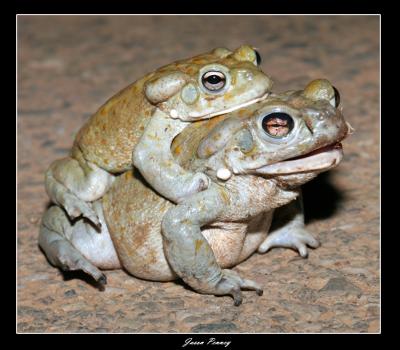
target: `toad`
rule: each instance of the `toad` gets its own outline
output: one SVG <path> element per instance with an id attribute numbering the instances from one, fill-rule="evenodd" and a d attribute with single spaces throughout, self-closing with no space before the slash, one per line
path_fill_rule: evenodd
<path id="1" fill-rule="evenodd" d="M 233 51 L 223 48 L 218 48 L 204 54 L 172 63 L 144 76 L 109 99 L 87 122 L 79 131 L 74 142 L 70 156 L 54 161 L 46 172 L 45 184 L 47 192 L 53 202 L 64 208 L 72 219 L 81 215 L 99 225 L 98 217 L 91 203 L 104 195 L 113 183 L 115 175 L 136 167 L 149 184 L 160 194 L 173 202 L 177 203 L 187 196 L 207 188 L 209 184 L 209 178 L 202 172 L 192 172 L 179 165 L 171 153 L 171 141 L 187 126 L 194 121 L 211 118 L 243 107 L 263 99 L 268 95 L 273 82 L 260 69 L 261 58 L 257 51 L 249 46 L 244 45 Z"/>

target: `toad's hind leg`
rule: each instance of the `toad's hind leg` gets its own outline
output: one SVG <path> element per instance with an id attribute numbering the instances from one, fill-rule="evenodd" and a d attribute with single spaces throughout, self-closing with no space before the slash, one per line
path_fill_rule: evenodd
<path id="1" fill-rule="evenodd" d="M 74 158 L 68 157 L 54 161 L 47 170 L 45 176 L 45 184 L 46 190 L 49 196 L 54 203 L 65 209 L 71 219 L 73 219 L 81 215 L 92 221 L 95 225 L 99 225 L 99 219 L 92 207 L 91 202 L 99 199 L 106 193 L 116 178 L 110 173 L 92 163 L 86 161 L 78 148 L 74 146 L 73 151 Z"/>
<path id="2" fill-rule="evenodd" d="M 96 229 L 83 219 L 79 219 L 74 222 L 70 221 L 65 211 L 58 206 L 51 206 L 44 215 L 41 223 L 39 237 L 39 244 L 45 253 L 51 264 L 65 271 L 74 270 L 81 270 L 88 274 L 101 284 L 106 284 L 106 277 L 98 268 L 108 269 L 119 268 L 120 263 L 104 222 L 102 222 L 102 232 L 97 232 Z M 104 220 L 101 211 L 101 204 L 96 201 L 94 207 L 99 215 L 101 221 Z"/>

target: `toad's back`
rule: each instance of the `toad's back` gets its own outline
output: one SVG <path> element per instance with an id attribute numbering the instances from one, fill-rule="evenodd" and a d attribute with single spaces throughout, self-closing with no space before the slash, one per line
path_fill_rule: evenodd
<path id="1" fill-rule="evenodd" d="M 147 101 L 143 92 L 143 85 L 150 78 L 150 74 L 130 85 L 109 99 L 88 121 L 79 131 L 75 140 L 72 153 L 82 152 L 83 156 L 87 161 L 91 162 L 108 171 L 115 173 L 123 171 L 132 168 L 132 151 L 142 135 L 143 131 L 150 119 L 155 107 Z"/>

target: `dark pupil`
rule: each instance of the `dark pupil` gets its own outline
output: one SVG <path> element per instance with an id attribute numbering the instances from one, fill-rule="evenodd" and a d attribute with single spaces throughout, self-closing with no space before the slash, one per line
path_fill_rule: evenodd
<path id="1" fill-rule="evenodd" d="M 290 115 L 285 113 L 277 112 L 276 113 L 272 113 L 264 117 L 262 122 L 262 126 L 263 130 L 271 136 L 276 137 L 282 137 L 288 135 L 294 126 L 294 122 Z"/>
<path id="2" fill-rule="evenodd" d="M 255 52 L 256 57 L 257 65 L 260 65 L 262 61 L 261 57 L 258 51 L 256 50 L 254 50 Z"/>
<path id="3" fill-rule="evenodd" d="M 340 102 L 340 95 L 338 90 L 333 86 L 334 91 L 335 95 L 335 107 L 337 108 L 339 106 Z"/>
<path id="4" fill-rule="evenodd" d="M 215 84 L 217 84 L 221 82 L 221 80 L 222 80 L 220 76 L 216 75 L 211 75 L 206 78 L 207 82 L 214 85 Z"/>

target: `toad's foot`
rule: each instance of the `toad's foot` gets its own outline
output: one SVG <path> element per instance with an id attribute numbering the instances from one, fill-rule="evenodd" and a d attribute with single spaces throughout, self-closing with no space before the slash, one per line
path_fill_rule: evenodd
<path id="1" fill-rule="evenodd" d="M 301 257 L 306 258 L 308 255 L 307 245 L 313 248 L 317 248 L 320 244 L 317 239 L 315 239 L 313 235 L 306 230 L 305 228 L 297 226 L 298 227 L 283 227 L 273 232 L 267 236 L 263 243 L 259 246 L 258 251 L 260 253 L 264 253 L 274 247 L 283 247 L 290 248 L 294 249 L 298 251 Z"/>
<path id="2" fill-rule="evenodd" d="M 89 220 L 98 227 L 101 227 L 101 223 L 97 215 L 93 209 L 90 202 L 86 202 L 76 196 L 70 192 L 66 190 L 64 193 L 61 203 L 71 219 L 77 218 L 81 215 Z"/>
<path id="3" fill-rule="evenodd" d="M 228 294 L 233 296 L 234 302 L 234 306 L 239 306 L 243 301 L 241 289 L 250 290 L 255 290 L 260 297 L 263 293 L 262 288 L 255 282 L 251 280 L 241 278 L 238 273 L 232 270 L 224 269 L 222 272 L 222 276 L 218 283 L 217 283 L 215 287 L 215 292 L 212 294 L 219 295 L 224 295 Z"/>

